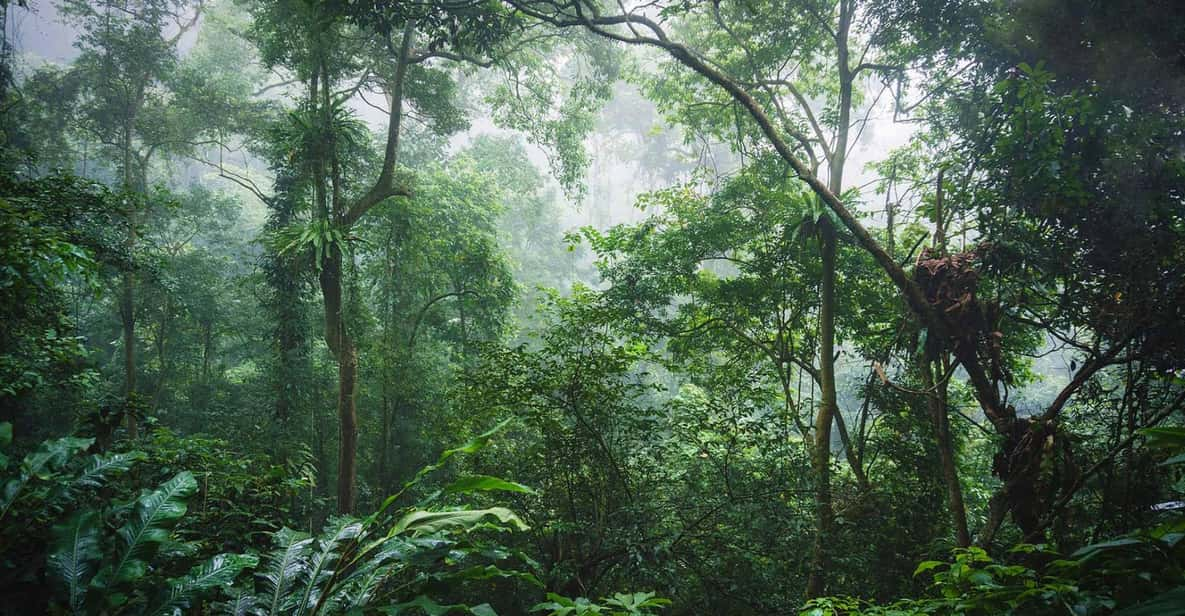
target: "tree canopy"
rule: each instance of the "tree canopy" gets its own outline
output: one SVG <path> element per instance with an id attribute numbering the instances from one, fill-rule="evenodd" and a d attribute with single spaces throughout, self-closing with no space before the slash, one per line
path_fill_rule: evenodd
<path id="1" fill-rule="evenodd" d="M 0 0 L 0 614 L 799 614 L 812 616 L 930 614 L 1185 614 L 1185 568 L 1185 16 L 1172 3 L 1041 0 L 658 0 L 643 2 L 588 0 Z"/>

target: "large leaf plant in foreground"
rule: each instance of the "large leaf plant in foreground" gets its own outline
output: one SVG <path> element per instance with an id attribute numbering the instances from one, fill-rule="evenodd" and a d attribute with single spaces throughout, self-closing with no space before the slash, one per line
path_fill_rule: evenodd
<path id="1" fill-rule="evenodd" d="M 110 539 L 103 532 L 103 520 L 118 518 L 120 508 L 80 510 L 53 528 L 54 543 L 46 564 L 50 574 L 58 583 L 60 604 L 70 613 L 119 613 L 172 614 L 190 605 L 205 593 L 229 584 L 244 570 L 255 566 L 259 560 L 253 555 L 219 554 L 192 568 L 188 574 L 161 585 L 150 583 L 153 570 L 170 559 L 178 543 L 172 531 L 187 511 L 187 501 L 197 490 L 198 484 L 191 472 L 183 471 L 154 490 L 144 492 L 133 504 L 127 519 Z M 162 548 L 169 548 L 170 554 L 162 554 Z"/>
<path id="2" fill-rule="evenodd" d="M 423 469 L 397 493 L 387 498 L 377 512 L 365 518 L 340 517 L 333 519 L 317 537 L 285 528 L 274 534 L 275 549 L 266 556 L 253 584 L 231 591 L 233 598 L 223 606 L 226 613 L 241 614 L 306 616 L 349 613 L 430 614 L 465 613 L 486 616 L 497 614 L 490 605 L 444 604 L 429 596 L 434 589 L 453 588 L 468 581 L 513 577 L 539 586 L 533 575 L 517 569 L 516 562 L 530 562 L 483 538 L 486 534 L 528 529 L 520 518 L 503 507 L 475 509 L 441 507 L 435 503 L 442 497 L 484 491 L 529 492 L 526 486 L 492 477 L 478 476 L 463 477 L 411 507 L 395 508 L 398 498 L 457 453 L 472 453 L 484 447 L 501 426 L 461 446 L 444 452 L 436 463 Z"/>

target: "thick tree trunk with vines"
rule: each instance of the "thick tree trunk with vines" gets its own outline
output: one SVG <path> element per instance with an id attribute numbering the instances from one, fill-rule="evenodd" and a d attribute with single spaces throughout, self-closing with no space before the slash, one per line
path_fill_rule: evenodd
<path id="1" fill-rule="evenodd" d="M 340 442 L 337 484 L 338 508 L 340 513 L 352 513 L 355 507 L 356 489 L 357 419 L 355 395 L 358 365 L 357 348 L 346 330 L 343 314 L 342 271 L 343 256 L 338 246 L 330 246 L 319 276 L 325 306 L 325 340 L 338 365 L 338 399 L 337 403 Z"/>

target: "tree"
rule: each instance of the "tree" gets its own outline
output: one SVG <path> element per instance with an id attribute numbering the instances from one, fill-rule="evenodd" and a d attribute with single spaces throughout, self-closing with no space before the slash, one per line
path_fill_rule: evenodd
<path id="1" fill-rule="evenodd" d="M 176 46 L 181 37 L 198 22 L 203 4 L 171 0 L 163 0 L 132 7 L 123 4 L 107 3 L 98 6 L 81 2 L 65 2 L 61 8 L 84 32 L 78 43 L 81 54 L 75 63 L 82 85 L 83 100 L 79 128 L 108 150 L 107 156 L 118 173 L 120 187 L 128 196 L 126 249 L 131 253 L 137 242 L 137 195 L 145 195 L 148 189 L 148 169 L 153 156 L 160 150 L 174 144 L 175 136 L 168 133 L 175 125 L 167 121 L 167 104 L 162 88 L 176 62 Z M 122 276 L 119 309 L 123 332 L 124 382 L 125 404 L 130 408 L 137 408 L 135 270 L 130 267 Z M 132 412 L 128 424 L 129 433 L 135 437 L 139 428 Z"/>
<path id="2" fill-rule="evenodd" d="M 524 14 L 560 27 L 581 27 L 605 38 L 664 50 L 680 66 L 724 90 L 704 89 L 701 81 L 665 78 L 650 88 L 650 94 L 672 109 L 676 118 L 712 134 L 736 134 L 729 139 L 743 155 L 746 147 L 776 152 L 795 176 L 805 181 L 836 218 L 820 217 L 817 226 L 821 265 L 817 373 L 821 394 L 812 432 L 818 508 L 814 574 L 808 586 L 808 596 L 821 594 L 825 585 L 828 536 L 831 531 L 830 460 L 832 427 L 839 412 L 835 379 L 837 225 L 845 227 L 914 299 L 918 309 L 930 310 L 908 276 L 877 242 L 843 201 L 844 175 L 854 127 L 858 132 L 868 120 L 853 118 L 863 78 L 880 75 L 887 85 L 904 71 L 900 65 L 881 63 L 894 50 L 883 43 L 892 36 L 892 26 L 853 0 L 835 3 L 809 2 L 790 10 L 777 3 L 732 5 L 716 2 L 671 3 L 659 6 L 652 12 L 631 11 L 604 13 L 597 3 L 509 2 Z M 739 105 L 756 122 L 742 124 L 734 117 Z M 701 112 L 702 107 L 718 110 L 714 115 Z"/>
<path id="3" fill-rule="evenodd" d="M 898 290 L 907 307 L 931 339 L 952 352 L 965 373 L 981 409 L 1002 440 L 1001 459 L 1014 460 L 999 471 L 1007 482 L 997 501 L 993 521 L 1009 511 L 1024 517 L 1040 482 L 1035 480 L 1042 456 L 1035 443 L 1045 442 L 1050 424 L 1071 397 L 1099 370 L 1117 360 L 1125 343 L 1098 349 L 1037 421 L 1019 417 L 1000 392 L 1000 372 L 992 369 L 998 363 L 991 318 L 987 324 L 971 315 L 981 314 L 978 303 L 952 315 L 951 305 L 958 299 L 942 296 L 937 285 L 929 287 L 909 274 L 860 221 L 851 207 L 831 185 L 819 178 L 801 146 L 810 137 L 781 122 L 776 101 L 765 97 L 762 83 L 755 83 L 704 54 L 677 26 L 685 14 L 709 15 L 716 4 L 711 2 L 651 6 L 646 13 L 636 10 L 605 12 L 594 2 L 563 3 L 525 0 L 509 2 L 526 15 L 560 27 L 582 28 L 609 39 L 657 49 L 725 93 L 754 121 L 761 139 L 785 161 L 792 173 L 809 187 L 860 247 L 869 253 Z M 954 29 L 988 31 L 990 23 L 973 21 L 982 15 L 981 5 L 970 5 L 967 11 L 954 10 L 949 3 L 937 3 L 931 11 L 914 12 L 908 4 L 895 5 L 899 11 L 862 12 L 851 2 L 842 1 L 822 14 L 808 5 L 802 11 L 815 23 L 838 11 L 841 21 L 863 15 L 882 25 L 903 12 L 918 18 L 869 41 L 914 42 L 927 27 L 942 32 L 941 42 L 957 40 Z M 848 57 L 839 69 L 851 76 L 866 71 L 900 73 L 902 65 L 873 63 Z M 841 47 L 848 29 L 841 27 L 827 32 Z M 952 44 L 942 53 L 956 53 L 966 48 Z M 901 49 L 927 51 L 924 46 L 906 44 Z M 936 21 L 939 25 L 954 23 L 956 28 L 933 27 Z M 984 536 L 989 539 L 996 524 L 992 523 Z M 1036 521 L 1031 520 L 1022 525 L 1034 530 Z M 811 585 L 813 592 L 821 588 L 817 582 Z M 925 28 L 910 28 L 920 22 Z"/>
<path id="4" fill-rule="evenodd" d="M 261 5 L 256 12 L 256 33 L 265 64 L 287 66 L 305 86 L 302 104 L 284 141 L 295 148 L 280 151 L 300 165 L 299 188 L 311 195 L 313 225 L 304 236 L 304 244 L 319 244 L 315 260 L 325 311 L 325 339 L 339 366 L 339 416 L 341 442 L 339 460 L 339 505 L 342 511 L 352 511 L 355 499 L 357 424 L 355 393 L 357 374 L 357 347 L 349 327 L 343 293 L 347 240 L 354 225 L 378 204 L 389 198 L 412 194 L 397 175 L 402 121 L 413 108 L 440 134 L 449 134 L 463 127 L 466 120 L 451 98 L 456 91 L 448 71 L 432 66 L 439 62 L 462 62 L 478 66 L 492 66 L 536 41 L 528 34 L 519 38 L 521 22 L 499 6 L 473 7 L 429 3 L 417 6 L 360 3 L 345 10 L 299 2 L 275 2 Z M 344 104 L 354 93 L 378 90 L 387 100 L 385 136 L 377 178 L 362 190 L 349 177 L 365 151 L 364 131 Z M 537 128 L 540 141 L 561 143 L 558 167 L 574 179 L 580 161 L 578 131 L 559 119 Z M 370 54 L 362 56 L 354 37 L 360 37 Z M 343 92 L 333 91 L 344 80 L 353 80 Z M 566 104 L 582 101 L 580 97 L 566 97 Z"/>

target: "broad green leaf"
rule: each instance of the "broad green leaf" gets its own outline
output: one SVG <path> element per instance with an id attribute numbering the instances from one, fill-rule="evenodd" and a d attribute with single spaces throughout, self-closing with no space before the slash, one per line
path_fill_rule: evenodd
<path id="1" fill-rule="evenodd" d="M 453 456 L 460 453 L 474 453 L 484 448 L 494 436 L 508 425 L 514 418 L 510 418 L 501 422 L 486 432 L 475 437 L 461 446 L 446 450 L 442 453 L 435 463 L 420 469 L 414 477 L 403 485 L 400 490 L 386 498 L 378 509 L 364 520 L 366 525 L 372 524 L 392 504 L 409 489 L 419 483 L 423 478 L 442 467 Z"/>
<path id="2" fill-rule="evenodd" d="M 1072 554 L 1072 558 L 1084 558 L 1101 551 L 1115 549 L 1144 544 L 1145 542 L 1141 540 L 1132 538 L 1123 538 L 1089 545 L 1078 550 Z"/>
<path id="3" fill-rule="evenodd" d="M 391 534 L 412 533 L 431 533 L 446 529 L 456 528 L 469 529 L 481 523 L 488 517 L 492 517 L 521 531 L 530 529 L 517 515 L 505 508 L 495 507 L 481 510 L 426 511 L 415 510 L 406 514 L 392 527 Z"/>
<path id="4" fill-rule="evenodd" d="M 1163 593 L 1149 600 L 1127 608 L 1114 612 L 1113 616 L 1185 616 L 1185 587 L 1179 587 Z"/>
<path id="5" fill-rule="evenodd" d="M 495 477 L 484 475 L 473 475 L 458 479 L 444 489 L 444 493 L 449 494 L 470 493 L 480 491 L 504 491 L 533 494 L 534 490 L 527 486 Z"/>
<path id="6" fill-rule="evenodd" d="M 420 611 L 429 616 L 441 616 L 459 611 L 483 616 L 494 613 L 492 609 L 487 612 L 476 612 L 464 604 L 452 604 L 446 605 L 440 604 L 425 595 L 419 595 L 410 601 L 393 605 L 381 609 L 388 614 L 414 614 Z M 482 604 L 487 608 L 487 604 Z"/>
<path id="7" fill-rule="evenodd" d="M 84 510 L 76 514 L 63 523 L 53 527 L 54 542 L 52 550 L 47 559 L 47 567 L 53 578 L 61 584 L 71 613 L 81 613 L 88 585 L 95 572 L 102 557 L 99 542 L 100 537 L 98 519 L 98 513 L 92 510 Z"/>
<path id="8" fill-rule="evenodd" d="M 196 492 L 198 485 L 193 475 L 187 471 L 182 471 L 155 491 L 145 494 L 139 498 L 130 520 L 117 532 L 124 546 L 120 558 L 100 572 L 93 582 L 96 587 L 107 592 L 120 583 L 133 581 L 145 575 L 148 565 L 145 559 L 150 558 L 158 546 L 170 539 L 169 527 L 184 515 L 187 509 L 186 499 Z"/>
<path id="9" fill-rule="evenodd" d="M 912 575 L 916 576 L 920 574 L 946 564 L 940 561 L 924 561 L 919 564 L 914 571 Z"/>

